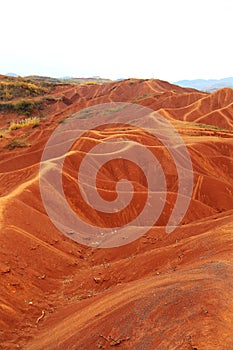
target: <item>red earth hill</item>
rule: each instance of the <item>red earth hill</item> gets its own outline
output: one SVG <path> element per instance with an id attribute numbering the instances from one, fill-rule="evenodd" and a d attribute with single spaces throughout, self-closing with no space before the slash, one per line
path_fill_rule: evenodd
<path id="1" fill-rule="evenodd" d="M 147 350 L 188 349 L 233 349 L 233 241 L 232 237 L 233 221 L 233 89 L 222 89 L 212 94 L 182 88 L 163 81 L 129 79 L 124 81 L 105 84 L 91 84 L 81 85 L 57 84 L 45 91 L 43 95 L 26 97 L 34 104 L 30 115 L 43 117 L 37 127 L 28 126 L 9 131 L 9 123 L 19 118 L 14 109 L 8 110 L 2 107 L 0 117 L 1 134 L 0 173 L 0 222 L 1 226 L 0 241 L 0 349 L 56 350 L 77 349 L 87 350 L 116 348 L 123 349 Z M 194 188 L 190 206 L 180 226 L 171 234 L 165 234 L 164 230 L 169 214 L 168 205 L 152 229 L 145 235 L 132 243 L 121 247 L 108 249 L 96 249 L 78 244 L 60 233 L 50 220 L 42 204 L 39 187 L 39 166 L 44 147 L 53 130 L 68 116 L 86 107 L 107 102 L 132 102 L 154 109 L 170 120 L 180 133 L 190 153 L 194 171 Z M 175 169 L 165 153 L 162 163 L 168 169 L 169 203 L 176 199 L 177 186 L 172 186 L 176 178 Z M 148 134 L 139 129 L 134 131 L 135 141 L 150 142 Z M 108 181 L 115 181 L 118 169 L 109 169 Z M 70 161 L 67 168 L 71 175 L 74 170 Z M 88 138 L 90 142 L 95 141 L 95 136 L 90 133 Z M 67 186 L 67 196 L 74 196 Z M 100 139 L 104 140 L 106 135 L 100 132 Z M 83 206 L 82 217 L 88 215 Z M 127 168 L 122 165 L 122 171 L 127 173 Z"/>

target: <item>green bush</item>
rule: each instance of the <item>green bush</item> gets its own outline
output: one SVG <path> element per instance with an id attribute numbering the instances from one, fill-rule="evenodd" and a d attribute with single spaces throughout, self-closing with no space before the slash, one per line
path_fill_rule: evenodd
<path id="1" fill-rule="evenodd" d="M 26 100 L 23 99 L 18 101 L 14 104 L 14 108 L 18 115 L 24 115 L 29 116 L 33 110 L 35 106 L 35 104 L 33 102 Z"/>

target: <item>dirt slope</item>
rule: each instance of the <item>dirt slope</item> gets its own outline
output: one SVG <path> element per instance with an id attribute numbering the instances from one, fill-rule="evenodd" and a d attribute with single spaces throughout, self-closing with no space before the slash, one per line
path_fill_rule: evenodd
<path id="1" fill-rule="evenodd" d="M 209 94 L 179 87 L 162 81 L 129 79 L 125 81 L 99 85 L 57 85 L 43 103 L 43 117 L 38 127 L 28 127 L 11 131 L 6 130 L 8 121 L 18 116 L 1 112 L 0 118 L 2 129 L 0 160 L 0 291 L 0 349 L 85 349 L 153 349 L 233 349 L 233 241 L 232 237 L 233 215 L 233 89 L 225 89 Z M 39 166 L 44 147 L 54 128 L 68 116 L 88 106 L 111 101 L 123 101 L 141 104 L 158 111 L 172 122 L 186 143 L 191 156 L 194 172 L 194 189 L 190 206 L 180 226 L 172 234 L 166 234 L 164 230 L 170 213 L 170 203 L 175 202 L 177 190 L 177 176 L 175 167 L 160 145 L 151 143 L 147 134 L 138 129 L 133 132 L 135 141 L 149 143 L 152 151 L 162 155 L 161 162 L 167 173 L 168 198 L 163 212 L 155 226 L 144 236 L 130 244 L 118 248 L 96 249 L 80 245 L 60 233 L 48 218 L 41 200 L 39 186 Z M 118 169 L 108 169 L 108 180 L 114 182 L 118 173 Z M 71 180 L 66 187 L 67 197 L 73 198 L 74 184 Z M 14 140 L 24 140 L 24 144 L 11 149 L 9 145 Z M 72 175 L 75 170 L 69 161 L 67 171 Z M 84 205 L 82 211 L 83 217 L 89 218 Z M 127 166 L 123 162 L 121 170 L 127 174 Z M 95 142 L 95 138 L 90 133 L 89 142 Z M 102 132 L 99 139 L 105 140 L 106 135 Z M 34 116 L 40 113 L 35 109 Z"/>

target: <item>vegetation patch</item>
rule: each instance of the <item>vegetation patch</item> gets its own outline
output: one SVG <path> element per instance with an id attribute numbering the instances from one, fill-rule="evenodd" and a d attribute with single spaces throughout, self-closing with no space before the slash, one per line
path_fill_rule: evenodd
<path id="1" fill-rule="evenodd" d="M 226 131 L 226 132 L 230 130 L 222 128 L 221 128 L 217 126 L 213 125 L 211 125 L 200 123 L 194 123 L 194 126 L 205 129 L 216 130 L 222 131 Z"/>
<path id="2" fill-rule="evenodd" d="M 7 113 L 13 113 L 15 112 L 14 105 L 12 102 L 2 103 L 0 101 L 0 112 Z"/>
<path id="3" fill-rule="evenodd" d="M 112 114 L 116 113 L 121 110 L 122 110 L 126 107 L 124 104 L 123 106 L 111 107 L 113 108 L 106 109 L 102 115 L 104 116 L 108 116 Z"/>
<path id="4" fill-rule="evenodd" d="M 15 130 L 26 127 L 31 126 L 35 127 L 38 126 L 40 122 L 40 118 L 36 117 L 30 117 L 32 118 L 27 118 L 16 122 L 12 122 L 10 125 L 9 130 Z"/>
<path id="5" fill-rule="evenodd" d="M 136 98 L 132 101 L 132 103 L 136 103 L 142 100 L 151 96 L 152 95 L 147 94 L 143 94 L 143 95 Z"/>
<path id="6" fill-rule="evenodd" d="M 29 117 L 32 113 L 32 112 L 36 112 L 40 114 L 40 111 L 43 110 L 46 103 L 46 99 L 45 101 L 43 97 L 42 99 L 36 101 L 32 101 L 24 99 L 22 99 L 15 101 L 4 102 L 0 102 L 0 112 L 5 113 L 16 113 L 20 116 L 25 116 Z"/>
<path id="7" fill-rule="evenodd" d="M 15 98 L 26 97 L 35 97 L 40 95 L 44 95 L 48 90 L 40 85 L 30 82 L 26 81 L 21 78 L 17 78 L 12 81 L 4 80 L 0 81 L 0 101 L 7 101 L 11 100 Z"/>
<path id="8" fill-rule="evenodd" d="M 29 116 L 33 110 L 35 106 L 35 104 L 34 102 L 22 99 L 22 100 L 17 101 L 14 105 L 14 108 L 18 115 L 24 115 Z"/>
<path id="9" fill-rule="evenodd" d="M 17 139 L 12 139 L 7 145 L 7 147 L 11 150 L 16 149 L 14 148 L 18 148 L 27 147 L 28 146 L 27 142 L 25 140 Z"/>

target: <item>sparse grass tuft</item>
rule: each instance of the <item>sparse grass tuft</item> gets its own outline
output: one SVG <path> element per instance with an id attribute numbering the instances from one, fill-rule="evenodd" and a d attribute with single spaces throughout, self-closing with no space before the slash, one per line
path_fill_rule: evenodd
<path id="1" fill-rule="evenodd" d="M 7 147 L 11 150 L 16 149 L 14 148 L 18 148 L 27 147 L 28 146 L 26 141 L 24 140 L 16 139 L 14 139 L 10 141 L 7 145 Z"/>
<path id="2" fill-rule="evenodd" d="M 99 83 L 95 81 L 89 81 L 85 82 L 85 85 L 99 85 Z"/>
<path id="3" fill-rule="evenodd" d="M 125 106 L 116 106 L 118 107 L 113 107 L 105 110 L 103 114 L 105 116 L 106 116 L 116 113 L 121 110 L 125 108 Z"/>
<path id="4" fill-rule="evenodd" d="M 226 131 L 226 132 L 230 130 L 219 127 L 215 125 L 211 125 L 200 123 L 194 123 L 194 126 L 204 129 L 217 130 L 222 131 Z"/>
<path id="5" fill-rule="evenodd" d="M 17 122 L 12 122 L 10 125 L 9 130 L 15 130 L 29 126 L 34 126 L 32 127 L 38 126 L 40 122 L 40 118 L 36 117 L 30 117 L 32 118 L 27 118 L 23 120 L 21 120 Z"/>
<path id="6" fill-rule="evenodd" d="M 144 94 L 136 98 L 132 101 L 132 103 L 136 103 L 148 97 L 150 97 L 150 95 L 148 94 Z"/>
<path id="7" fill-rule="evenodd" d="M 62 118 L 59 122 L 59 124 L 65 124 L 67 119 L 68 119 L 73 115 L 69 115 L 67 116 Z"/>

